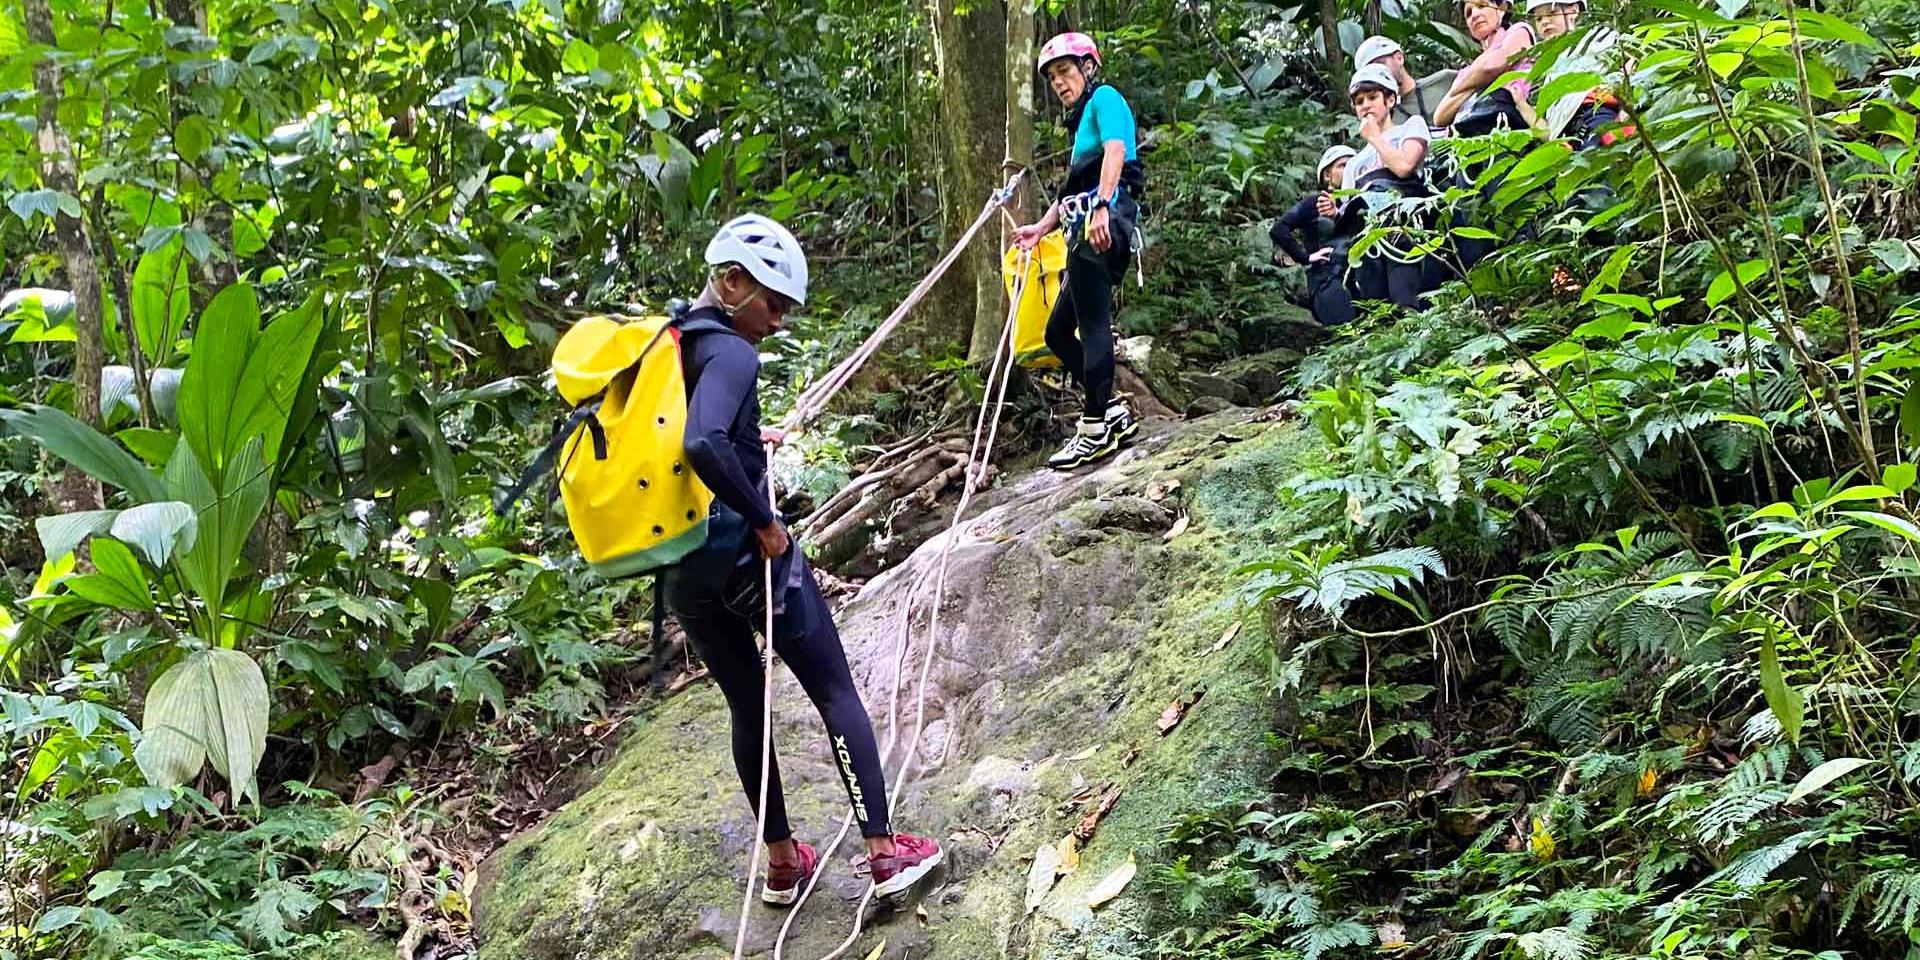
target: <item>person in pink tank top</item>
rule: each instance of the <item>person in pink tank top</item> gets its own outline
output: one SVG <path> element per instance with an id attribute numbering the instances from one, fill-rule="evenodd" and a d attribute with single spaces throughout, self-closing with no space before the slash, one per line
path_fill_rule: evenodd
<path id="1" fill-rule="evenodd" d="M 1514 109 L 1527 102 L 1531 90 L 1525 80 L 1516 81 L 1505 86 L 1506 96 L 1486 93 L 1488 87 L 1501 76 L 1513 70 L 1527 70 L 1532 62 L 1524 53 L 1538 41 L 1532 27 L 1524 21 L 1514 22 L 1512 0 L 1464 0 L 1463 12 L 1469 35 L 1481 46 L 1481 53 L 1458 72 L 1452 86 L 1434 112 L 1436 124 L 1453 125 L 1458 118 L 1475 117 L 1497 109 L 1485 102 L 1490 96 L 1499 99 L 1505 108 Z M 1463 132 L 1474 134 L 1488 132 L 1477 129 Z"/>

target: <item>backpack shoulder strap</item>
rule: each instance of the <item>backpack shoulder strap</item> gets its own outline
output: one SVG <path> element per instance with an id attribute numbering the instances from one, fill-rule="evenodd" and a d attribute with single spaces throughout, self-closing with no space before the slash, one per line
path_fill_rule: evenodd
<path id="1" fill-rule="evenodd" d="M 738 336 L 738 332 L 728 325 L 716 320 L 702 317 L 700 318 L 676 320 L 676 325 L 683 334 L 723 333 Z"/>

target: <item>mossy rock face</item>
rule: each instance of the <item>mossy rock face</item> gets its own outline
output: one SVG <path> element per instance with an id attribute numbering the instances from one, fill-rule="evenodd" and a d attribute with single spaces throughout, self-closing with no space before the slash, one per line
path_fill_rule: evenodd
<path id="1" fill-rule="evenodd" d="M 987 958 L 1150 957 L 1137 880 L 1120 898 L 1091 910 L 1087 894 L 1107 875 L 1156 841 L 1170 817 L 1193 806 L 1259 797 L 1269 765 L 1262 739 L 1273 711 L 1258 650 L 1269 640 L 1254 617 L 1223 648 L 1218 643 L 1243 613 L 1237 567 L 1283 541 L 1290 526 L 1274 494 L 1307 445 L 1298 431 L 1253 410 L 1179 424 L 1151 424 L 1136 447 L 1095 471 L 1021 476 L 985 497 L 983 509 L 872 582 L 839 615 L 846 650 L 884 744 L 895 717 L 910 738 L 929 633 L 928 589 L 944 543 L 951 540 L 946 592 L 926 688 L 924 732 L 894 815 L 897 828 L 939 837 L 951 854 L 911 908 L 875 912 L 849 956 L 863 959 L 885 941 L 882 957 Z M 485 960 L 596 960 L 730 956 L 752 826 L 728 753 L 727 711 L 716 691 L 702 687 L 666 705 L 630 737 L 597 786 L 491 858 L 477 900 L 477 924 Z M 801 838 L 822 846 L 836 832 L 845 804 L 817 715 L 789 675 L 778 690 L 776 737 L 792 819 Z M 864 882 L 851 873 L 849 845 L 824 864 L 822 886 L 794 921 L 784 956 L 814 960 L 846 938 Z M 1112 785 L 1120 795 L 1069 873 L 1029 912 L 1025 893 L 1031 857 L 1073 830 L 1088 806 L 1074 801 Z M 768 956 L 783 914 L 754 905 L 748 953 Z M 1159 729 L 1170 704 L 1191 702 L 1202 694 L 1175 727 Z M 899 656 L 903 623 L 912 648 Z"/>

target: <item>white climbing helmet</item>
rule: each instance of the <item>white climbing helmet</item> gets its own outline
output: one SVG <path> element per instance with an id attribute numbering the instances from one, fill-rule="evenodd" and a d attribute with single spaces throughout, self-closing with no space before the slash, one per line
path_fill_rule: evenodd
<path id="1" fill-rule="evenodd" d="M 1399 92 L 1399 86 L 1391 73 L 1385 67 L 1375 64 L 1359 67 L 1353 74 L 1348 87 L 1349 96 L 1369 88 L 1377 89 L 1397 97 Z"/>
<path id="2" fill-rule="evenodd" d="M 751 213 L 734 218 L 719 229 L 706 248 L 704 261 L 713 266 L 738 264 L 763 286 L 788 298 L 798 305 L 805 304 L 808 281 L 808 268 L 804 253 L 793 234 L 777 222 L 763 215 Z"/>
<path id="3" fill-rule="evenodd" d="M 1375 64 L 1377 60 L 1390 55 L 1403 52 L 1402 45 L 1387 37 L 1376 34 L 1364 40 L 1356 50 L 1354 56 L 1354 67 L 1359 68 Z"/>
<path id="4" fill-rule="evenodd" d="M 1352 147 L 1344 145 L 1336 145 L 1326 149 L 1320 157 L 1316 170 L 1316 175 L 1324 175 L 1328 167 L 1340 160 L 1354 158 L 1358 154 Z"/>

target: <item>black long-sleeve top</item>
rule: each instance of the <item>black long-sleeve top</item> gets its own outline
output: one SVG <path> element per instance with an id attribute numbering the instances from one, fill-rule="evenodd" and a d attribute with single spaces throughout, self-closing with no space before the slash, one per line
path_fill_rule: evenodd
<path id="1" fill-rule="evenodd" d="M 1327 246 L 1336 233 L 1335 222 L 1319 215 L 1317 205 L 1321 193 L 1315 192 L 1306 196 L 1275 221 L 1270 229 L 1270 236 L 1275 246 L 1284 252 L 1295 262 L 1302 265 L 1308 264 L 1311 252 Z"/>
<path id="2" fill-rule="evenodd" d="M 775 522 L 766 494 L 767 461 L 760 437 L 760 405 L 757 391 L 758 351 L 743 338 L 732 332 L 727 316 L 715 307 L 695 307 L 678 321 L 683 329 L 682 349 L 688 393 L 688 412 L 684 435 L 684 449 L 695 473 L 724 505 L 745 517 L 752 528 L 758 529 Z M 712 330 L 715 323 L 728 330 Z"/>

